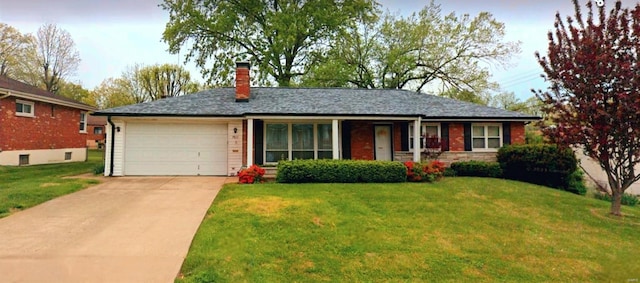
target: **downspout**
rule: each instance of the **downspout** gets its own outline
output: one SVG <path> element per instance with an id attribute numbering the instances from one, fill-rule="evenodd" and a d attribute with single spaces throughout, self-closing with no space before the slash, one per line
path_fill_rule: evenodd
<path id="1" fill-rule="evenodd" d="M 115 133 L 115 124 L 111 121 L 111 116 L 107 116 L 107 120 L 108 122 L 111 126 L 111 131 L 110 150 L 109 155 L 110 153 L 109 176 L 111 177 L 113 176 L 114 164 L 114 153 Z"/>

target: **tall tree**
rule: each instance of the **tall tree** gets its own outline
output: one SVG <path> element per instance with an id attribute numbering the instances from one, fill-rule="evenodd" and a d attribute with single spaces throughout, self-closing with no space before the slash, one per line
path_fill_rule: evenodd
<path id="1" fill-rule="evenodd" d="M 135 104 L 136 102 L 133 96 L 128 91 L 127 86 L 128 82 L 122 78 L 109 78 L 102 81 L 100 85 L 99 85 L 90 92 L 90 104 L 97 106 L 99 109 L 103 109 L 121 106 Z"/>
<path id="2" fill-rule="evenodd" d="M 575 17 L 567 17 L 566 23 L 557 12 L 554 26 L 555 30 L 548 34 L 549 45 L 546 57 L 536 53 L 537 58 L 544 71 L 544 76 L 551 86 L 545 91 L 539 90 L 535 93 L 543 101 L 543 109 L 557 127 L 547 129 L 546 133 L 555 141 L 564 145 L 572 145 L 581 147 L 587 155 L 596 160 L 607 176 L 612 195 L 611 214 L 620 215 L 621 199 L 626 189 L 640 178 L 640 174 L 634 168 L 640 161 L 640 59 L 638 55 L 640 51 L 640 3 L 634 9 L 624 8 L 619 0 L 609 12 L 604 5 L 596 9 L 590 0 L 586 5 L 588 12 L 585 22 L 578 0 L 573 0 L 575 11 Z"/>
<path id="3" fill-rule="evenodd" d="M 28 36 L 21 34 L 18 30 L 11 26 L 0 22 L 0 75 L 14 77 L 13 74 L 22 58 L 26 48 L 28 46 L 29 40 Z"/>
<path id="4" fill-rule="evenodd" d="M 92 92 L 92 102 L 100 108 L 108 108 L 151 101 L 161 99 L 167 97 L 181 96 L 199 91 L 202 87 L 195 81 L 191 79 L 190 73 L 181 66 L 169 64 L 159 64 L 148 66 L 139 64 L 128 67 L 118 78 L 110 78 L 105 80 L 97 87 Z"/>
<path id="5" fill-rule="evenodd" d="M 165 0 L 161 7 L 170 13 L 170 18 L 163 35 L 164 41 L 168 43 L 170 52 L 177 53 L 184 47 L 188 48 L 187 60 L 194 58 L 196 63 L 202 70 L 202 74 L 213 84 L 231 84 L 234 64 L 235 60 L 249 60 L 258 71 L 257 79 L 263 82 L 274 80 L 280 86 L 289 86 L 295 78 L 305 74 L 315 61 L 343 30 L 359 18 L 373 17 L 377 4 L 374 0 L 237 0 L 230 1 L 216 0 L 203 1 L 197 0 Z M 211 61 L 211 66 L 206 65 Z"/>
<path id="6" fill-rule="evenodd" d="M 410 89 L 418 91 L 426 90 L 442 93 L 470 92 L 475 93 L 495 89 L 496 85 L 490 82 L 490 76 L 487 66 L 492 65 L 502 66 L 508 64 L 510 57 L 519 52 L 519 42 L 504 42 L 504 25 L 493 18 L 490 13 L 483 12 L 472 18 L 467 14 L 459 16 L 454 13 L 442 15 L 440 6 L 432 1 L 419 12 L 407 17 L 386 15 L 379 24 L 363 25 L 350 29 L 350 36 L 336 43 L 323 63 L 316 66 L 303 83 L 338 86 L 353 86 L 363 88 L 381 88 Z M 336 75 L 345 76 L 337 79 Z"/>
<path id="7" fill-rule="evenodd" d="M 75 44 L 70 34 L 65 30 L 59 28 L 53 24 L 45 24 L 38 29 L 35 40 L 35 62 L 27 62 L 31 64 L 35 64 L 37 72 L 38 77 L 41 81 L 47 91 L 56 92 L 60 89 L 60 81 L 65 79 L 76 71 L 80 62 L 79 54 L 75 47 Z"/>
<path id="8" fill-rule="evenodd" d="M 139 69 L 136 75 L 136 80 L 145 94 L 151 100 L 155 100 L 167 97 L 172 97 L 179 96 L 195 92 L 199 90 L 199 86 L 198 83 L 192 81 L 189 72 L 180 66 L 173 64 L 163 64 L 150 66 Z"/>
<path id="9" fill-rule="evenodd" d="M 90 98 L 90 91 L 86 89 L 79 83 L 75 83 L 62 80 L 59 83 L 59 88 L 57 94 L 73 99 L 77 101 L 93 105 L 95 106 Z"/>

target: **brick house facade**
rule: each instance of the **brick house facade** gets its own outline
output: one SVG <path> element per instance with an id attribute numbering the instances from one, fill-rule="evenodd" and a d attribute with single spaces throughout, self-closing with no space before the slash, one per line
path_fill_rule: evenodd
<path id="1" fill-rule="evenodd" d="M 91 149 L 103 149 L 105 144 L 106 136 L 106 129 L 107 121 L 105 117 L 100 117 L 89 115 L 87 125 L 86 146 Z"/>
<path id="2" fill-rule="evenodd" d="M 5 77 L 0 77 L 0 165 L 25 165 L 77 161 L 84 161 L 86 157 L 87 116 L 93 107 L 42 90 Z"/>
<path id="3" fill-rule="evenodd" d="M 405 90 L 329 88 L 249 88 L 249 65 L 241 62 L 236 73 L 236 87 L 211 89 L 184 96 L 102 110 L 94 115 L 108 117 L 105 168 L 105 175 L 112 176 L 141 175 L 235 175 L 240 168 L 252 165 L 275 165 L 281 160 L 308 159 L 340 159 L 418 161 L 437 155 L 439 159 L 448 163 L 459 160 L 494 160 L 498 149 L 507 144 L 524 143 L 524 125 L 541 117 Z"/>

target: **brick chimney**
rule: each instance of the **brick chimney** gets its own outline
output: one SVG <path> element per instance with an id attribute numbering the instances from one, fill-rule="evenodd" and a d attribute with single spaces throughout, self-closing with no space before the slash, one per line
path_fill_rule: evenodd
<path id="1" fill-rule="evenodd" d="M 250 98 L 250 62 L 236 62 L 236 81 L 235 85 L 236 91 L 236 102 L 248 102 Z"/>

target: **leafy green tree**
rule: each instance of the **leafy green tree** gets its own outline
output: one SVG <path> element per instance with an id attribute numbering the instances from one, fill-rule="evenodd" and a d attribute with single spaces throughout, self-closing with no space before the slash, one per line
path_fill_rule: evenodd
<path id="1" fill-rule="evenodd" d="M 117 78 L 110 78 L 105 80 L 97 87 L 92 91 L 91 100 L 92 103 L 102 109 L 107 108 L 151 101 L 164 98 L 184 95 L 196 92 L 202 89 L 201 85 L 191 79 L 190 73 L 181 66 L 170 64 L 161 64 L 146 66 L 138 64 L 129 67 Z"/>
<path id="2" fill-rule="evenodd" d="M 95 106 L 90 98 L 91 96 L 90 91 L 84 88 L 81 84 L 77 83 L 69 82 L 62 80 L 58 83 L 59 87 L 57 94 L 73 99 L 77 101 L 89 104 Z"/>
<path id="3" fill-rule="evenodd" d="M 180 66 L 172 64 L 164 64 L 162 65 L 156 65 L 140 68 L 135 75 L 136 77 L 135 81 L 140 84 L 140 88 L 150 100 L 155 100 L 167 97 L 172 97 L 179 96 L 199 91 L 199 86 L 197 82 L 192 81 L 189 72 Z"/>
<path id="4" fill-rule="evenodd" d="M 197 0 L 165 0 L 161 7 L 169 12 L 170 18 L 163 35 L 164 41 L 169 44 L 169 50 L 174 53 L 180 52 L 183 47 L 188 49 L 186 60 L 193 59 L 202 70 L 202 74 L 214 85 L 231 85 L 233 80 L 234 62 L 240 60 L 250 61 L 258 75 L 253 77 L 264 84 L 273 79 L 279 86 L 287 87 L 297 78 L 307 73 L 317 60 L 325 55 L 329 45 L 334 44 L 341 33 L 358 19 L 374 17 L 378 4 L 373 0 L 237 0 L 230 1 L 216 0 L 203 1 Z"/>
<path id="5" fill-rule="evenodd" d="M 491 82 L 488 65 L 506 66 L 512 55 L 519 52 L 519 42 L 504 42 L 504 24 L 499 22 L 489 13 L 483 12 L 472 18 L 467 14 L 459 16 L 454 13 L 442 15 L 440 6 L 432 1 L 419 12 L 407 17 L 387 15 L 377 24 L 361 24 L 348 30 L 350 35 L 337 42 L 324 61 L 313 68 L 309 75 L 303 79 L 303 84 L 367 88 L 410 89 L 417 91 L 427 90 L 432 92 L 445 93 L 455 96 L 459 94 L 478 93 L 496 89 L 496 84 Z"/>
<path id="6" fill-rule="evenodd" d="M 0 22 L 0 75 L 14 77 L 14 73 L 21 60 L 24 56 L 25 50 L 29 43 L 29 37 L 22 34 L 15 28 L 9 25 Z"/>

